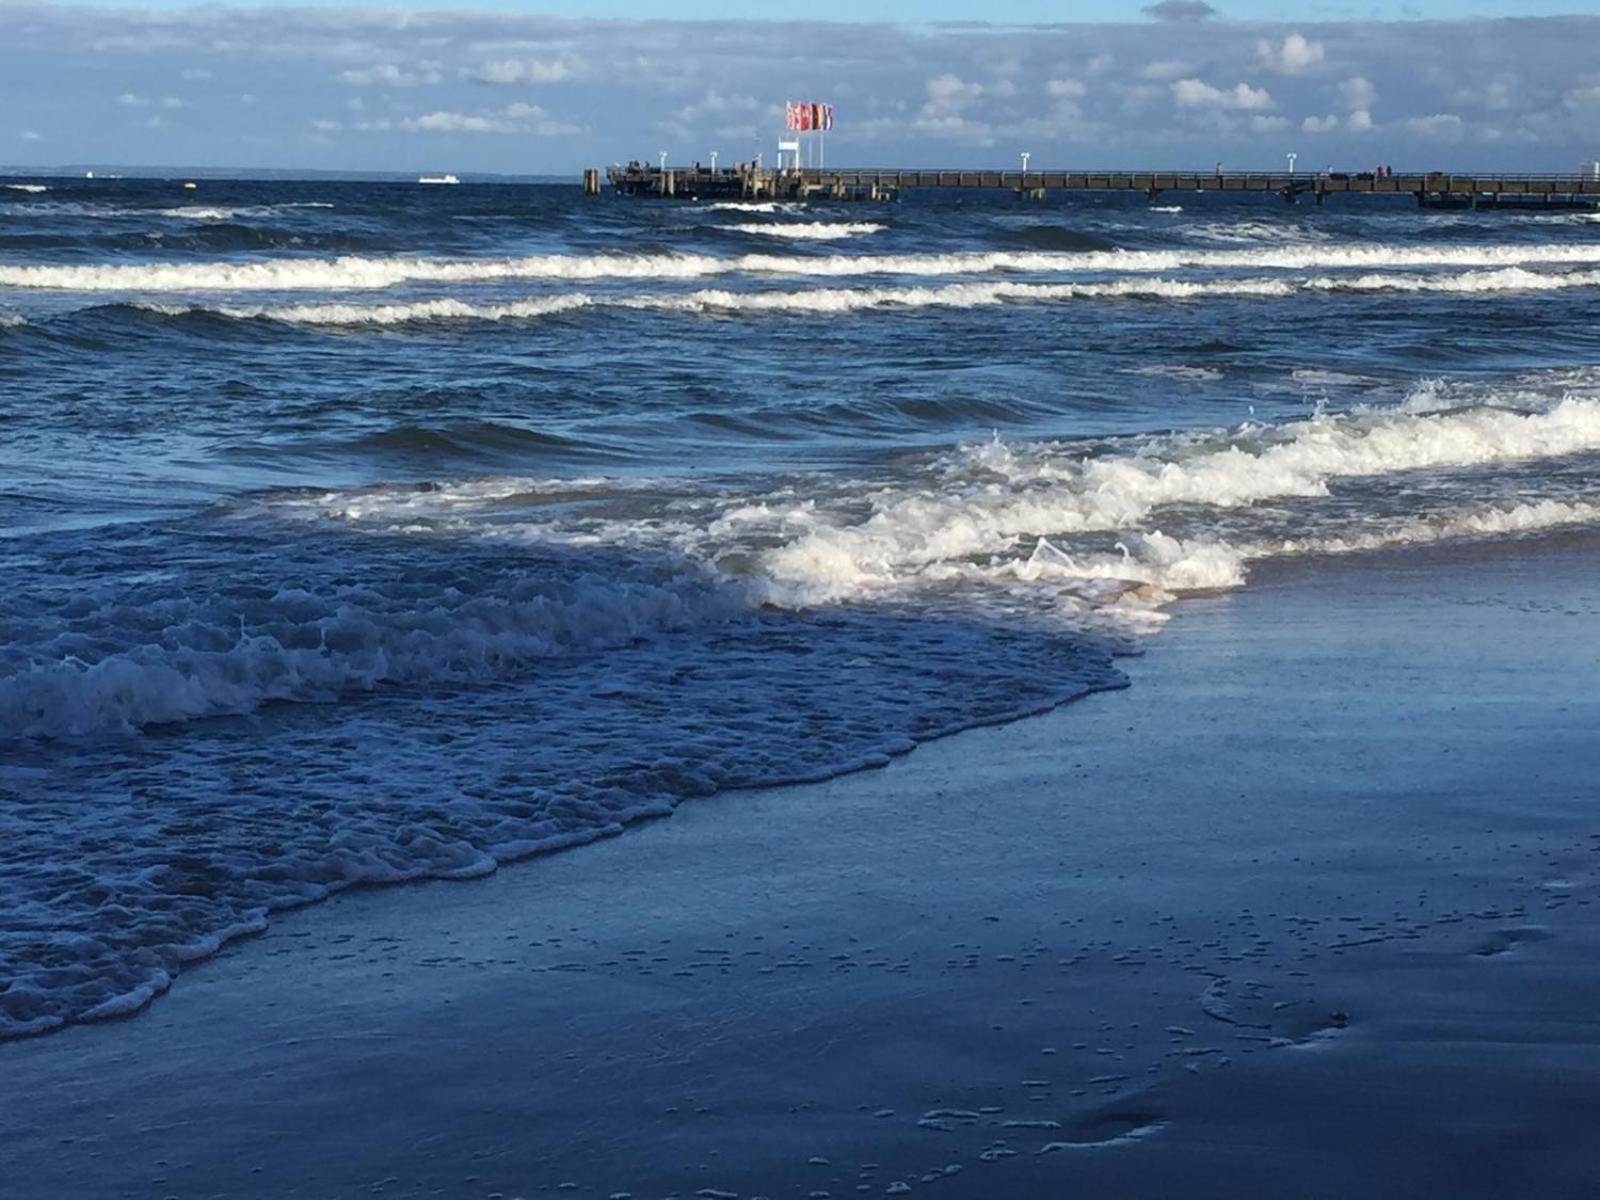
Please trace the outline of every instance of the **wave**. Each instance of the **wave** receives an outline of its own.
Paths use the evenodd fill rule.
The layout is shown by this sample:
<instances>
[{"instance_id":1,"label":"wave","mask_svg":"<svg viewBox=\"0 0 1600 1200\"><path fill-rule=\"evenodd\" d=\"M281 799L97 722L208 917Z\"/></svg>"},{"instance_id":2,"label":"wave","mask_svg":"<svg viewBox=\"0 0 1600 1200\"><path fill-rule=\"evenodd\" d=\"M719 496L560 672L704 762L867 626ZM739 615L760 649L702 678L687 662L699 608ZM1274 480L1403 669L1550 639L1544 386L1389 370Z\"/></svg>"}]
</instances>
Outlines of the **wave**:
<instances>
[{"instance_id":1,"label":"wave","mask_svg":"<svg viewBox=\"0 0 1600 1200\"><path fill-rule=\"evenodd\" d=\"M82 615L76 623L98 628L97 642L125 645L101 654L39 655L0 676L0 738L79 738L216 716L249 714L274 701L324 702L386 684L473 683L503 678L539 660L624 646L644 636L727 620L748 610L748 598L739 586L688 571L663 578L617 579L594 574L561 580L514 574L479 587L349 585L320 591L285 585L267 598L221 594L206 598L146 595L143 608ZM8 655L26 654L26 647L12 646Z\"/></svg>"},{"instance_id":2,"label":"wave","mask_svg":"<svg viewBox=\"0 0 1600 1200\"><path fill-rule=\"evenodd\" d=\"M293 210L310 209L331 209L335 207L331 202L288 202L278 204L225 207L207 206L184 206L160 209L158 215L201 221L223 221L246 217L258 217L279 215Z\"/></svg>"},{"instance_id":3,"label":"wave","mask_svg":"<svg viewBox=\"0 0 1600 1200\"><path fill-rule=\"evenodd\" d=\"M321 326L390 326L439 320L483 320L496 321L538 318L589 307L595 303L594 298L583 294L571 294L489 305L476 305L449 298L381 305L326 304L252 308L225 308L212 310L187 306L140 303L137 308L172 316L210 313L238 319L264 318L288 323Z\"/></svg>"},{"instance_id":4,"label":"wave","mask_svg":"<svg viewBox=\"0 0 1600 1200\"><path fill-rule=\"evenodd\" d=\"M10 190L33 194L46 193L49 189L47 185L38 184L16 183L10 183L3 185L6 190Z\"/></svg>"},{"instance_id":5,"label":"wave","mask_svg":"<svg viewBox=\"0 0 1600 1200\"><path fill-rule=\"evenodd\" d=\"M1275 558L1343 555L1466 540L1539 533L1563 528L1600 524L1600 502L1544 500L1436 512L1392 521L1357 532L1289 539L1233 542L1205 538L1181 539L1156 532L1132 534L1124 540L1122 555L1074 556L1041 539L1029 559L1002 568L1002 573L1024 582L1067 581L1089 577L1113 578L1150 585L1169 593L1222 590L1243 585L1251 563Z\"/></svg>"},{"instance_id":6,"label":"wave","mask_svg":"<svg viewBox=\"0 0 1600 1200\"><path fill-rule=\"evenodd\" d=\"M27 319L19 314L4 312L0 312L0 328L14 328L23 326L28 324Z\"/></svg>"},{"instance_id":7,"label":"wave","mask_svg":"<svg viewBox=\"0 0 1600 1200\"><path fill-rule=\"evenodd\" d=\"M716 227L724 230L748 234L799 240L837 240L884 231L888 227L880 223L864 222L833 223L819 222L781 223L767 224L748 222L731 225L723 225Z\"/></svg>"},{"instance_id":8,"label":"wave","mask_svg":"<svg viewBox=\"0 0 1600 1200\"><path fill-rule=\"evenodd\" d=\"M1263 502L1327 496L1332 480L1553 458L1600 450L1600 401L1568 397L1543 410L1527 412L1485 407L1453 412L1363 411L1284 424L1143 441L1135 452L1084 458L1082 446L1047 443L1012 447L998 441L968 448L947 465L940 487L876 493L869 518L844 522L808 521L808 533L763 555L763 568L779 596L800 603L826 602L944 578L964 560L1006 554L1021 540L1122 531L1141 532L1156 512L1184 504L1218 510L1245 509Z\"/></svg>"},{"instance_id":9,"label":"wave","mask_svg":"<svg viewBox=\"0 0 1600 1200\"><path fill-rule=\"evenodd\" d=\"M600 308L710 314L809 312L821 314L840 314L873 309L972 308L1016 302L1046 303L1079 300L1191 300L1214 297L1279 298L1318 293L1400 292L1470 294L1600 287L1600 271L1547 274L1507 268L1454 275L1401 275L1325 276L1306 279L1252 278L1205 281L1138 279L1093 283L1040 284L1019 282L961 283L932 287L820 288L797 291L737 291L708 288L680 294L632 295L574 293L489 304L446 298L373 305L335 303L213 308L143 301L134 307L166 315L211 314L237 319L267 319L314 326L391 326L445 320L507 321L532 319L588 308Z\"/></svg>"},{"instance_id":10,"label":"wave","mask_svg":"<svg viewBox=\"0 0 1600 1200\"><path fill-rule=\"evenodd\" d=\"M213 291L378 289L406 282L466 283L516 279L581 280L622 279L689 279L735 274L835 277L880 275L945 276L1003 273L1151 273L1188 269L1336 270L1423 267L1511 267L1533 265L1600 265L1600 243L1426 247L1386 245L1285 247L1242 251L1184 250L1156 251L1111 250L1076 253L1001 251L906 255L819 255L815 256L654 254L551 255L519 258L463 260L393 257L286 258L242 261L0 266L0 286L81 291Z\"/></svg>"},{"instance_id":11,"label":"wave","mask_svg":"<svg viewBox=\"0 0 1600 1200\"><path fill-rule=\"evenodd\" d=\"M749 202L716 202L699 206L697 211L722 211L769 214L800 211L803 206L790 202L764 201L766 202L751 201Z\"/></svg>"}]
</instances>

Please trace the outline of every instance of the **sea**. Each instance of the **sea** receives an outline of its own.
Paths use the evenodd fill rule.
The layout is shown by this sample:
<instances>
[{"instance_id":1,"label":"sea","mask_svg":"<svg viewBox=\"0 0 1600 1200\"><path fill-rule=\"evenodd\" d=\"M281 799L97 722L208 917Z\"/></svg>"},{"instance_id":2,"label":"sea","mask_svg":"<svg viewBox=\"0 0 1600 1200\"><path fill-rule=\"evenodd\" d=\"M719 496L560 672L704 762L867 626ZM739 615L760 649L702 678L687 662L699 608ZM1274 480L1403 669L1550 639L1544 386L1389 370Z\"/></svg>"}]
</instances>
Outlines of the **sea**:
<instances>
[{"instance_id":1,"label":"sea","mask_svg":"<svg viewBox=\"0 0 1600 1200\"><path fill-rule=\"evenodd\" d=\"M515 860L605 837L714 793L821 778L883 763L923 741L1127 685L1119 663L1180 634L1185 598L1244 587L1263 560L1345 554L1353 565L1438 542L1505 539L1600 522L1600 220L1588 212L1420 212L1409 198L1353 197L1291 207L1275 196L908 193L895 203L744 204L584 197L575 184L299 180L13 178L0 190L0 1039L138 1012L191 965L289 910L354 886L481 876Z\"/></svg>"}]
</instances>

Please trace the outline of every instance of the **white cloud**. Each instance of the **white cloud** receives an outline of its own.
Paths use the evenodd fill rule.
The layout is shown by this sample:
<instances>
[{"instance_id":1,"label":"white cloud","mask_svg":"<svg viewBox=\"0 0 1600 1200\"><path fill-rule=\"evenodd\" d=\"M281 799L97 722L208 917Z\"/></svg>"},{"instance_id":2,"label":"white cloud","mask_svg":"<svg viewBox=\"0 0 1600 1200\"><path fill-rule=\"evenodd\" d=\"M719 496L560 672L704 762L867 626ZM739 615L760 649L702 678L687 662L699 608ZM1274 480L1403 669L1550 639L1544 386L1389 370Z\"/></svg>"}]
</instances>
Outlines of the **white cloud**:
<instances>
[{"instance_id":1,"label":"white cloud","mask_svg":"<svg viewBox=\"0 0 1600 1200\"><path fill-rule=\"evenodd\" d=\"M311 122L313 128L321 132L332 132L340 130L344 127L340 121L328 119L316 119Z\"/></svg>"},{"instance_id":2,"label":"white cloud","mask_svg":"<svg viewBox=\"0 0 1600 1200\"><path fill-rule=\"evenodd\" d=\"M158 114L149 117L144 123L146 128L153 130L159 130L168 127L168 121Z\"/></svg>"},{"instance_id":3,"label":"white cloud","mask_svg":"<svg viewBox=\"0 0 1600 1200\"><path fill-rule=\"evenodd\" d=\"M1372 130L1374 125L1371 113L1363 109L1359 109L1349 114L1346 123L1347 129L1352 132L1363 133Z\"/></svg>"},{"instance_id":4,"label":"white cloud","mask_svg":"<svg viewBox=\"0 0 1600 1200\"><path fill-rule=\"evenodd\" d=\"M1055 98L1068 99L1075 99L1083 97L1087 92L1087 88L1082 82L1072 79L1053 79L1047 82L1045 90L1048 95Z\"/></svg>"},{"instance_id":5,"label":"white cloud","mask_svg":"<svg viewBox=\"0 0 1600 1200\"><path fill-rule=\"evenodd\" d=\"M1492 81L1484 91L1482 101L1485 107L1493 111L1502 112L1515 108L1516 90L1513 81L1505 77L1500 77Z\"/></svg>"},{"instance_id":6,"label":"white cloud","mask_svg":"<svg viewBox=\"0 0 1600 1200\"><path fill-rule=\"evenodd\" d=\"M502 59L485 62L469 73L469 77L487 83L504 86L528 84L553 84L576 77L579 73L577 66L570 60Z\"/></svg>"},{"instance_id":7,"label":"white cloud","mask_svg":"<svg viewBox=\"0 0 1600 1200\"><path fill-rule=\"evenodd\" d=\"M1309 134L1322 134L1331 132L1338 129L1340 125L1340 118L1336 115L1331 114L1324 116L1309 116L1304 119L1301 127L1303 131Z\"/></svg>"},{"instance_id":8,"label":"white cloud","mask_svg":"<svg viewBox=\"0 0 1600 1200\"><path fill-rule=\"evenodd\" d=\"M1463 137L1464 125L1459 115L1442 113L1427 116L1411 118L1402 123L1405 129L1416 136L1428 140L1444 142L1457 142Z\"/></svg>"},{"instance_id":9,"label":"white cloud","mask_svg":"<svg viewBox=\"0 0 1600 1200\"><path fill-rule=\"evenodd\" d=\"M213 78L213 72L207 69L190 67L183 70L180 77L186 81L205 81Z\"/></svg>"},{"instance_id":10,"label":"white cloud","mask_svg":"<svg viewBox=\"0 0 1600 1200\"><path fill-rule=\"evenodd\" d=\"M1290 124L1288 120L1279 116L1252 115L1249 120L1248 125L1252 132L1265 134L1282 132L1288 129Z\"/></svg>"},{"instance_id":11,"label":"white cloud","mask_svg":"<svg viewBox=\"0 0 1600 1200\"><path fill-rule=\"evenodd\" d=\"M701 99L678 110L675 115L678 122L692 124L709 115L719 115L737 113L754 113L762 107L760 101L749 95L726 95L715 90L708 90Z\"/></svg>"},{"instance_id":12,"label":"white cloud","mask_svg":"<svg viewBox=\"0 0 1600 1200\"><path fill-rule=\"evenodd\" d=\"M343 83L353 86L377 86L403 88L440 83L442 75L435 64L421 64L407 69L392 63L383 63L364 68L343 70L337 78Z\"/></svg>"},{"instance_id":13,"label":"white cloud","mask_svg":"<svg viewBox=\"0 0 1600 1200\"><path fill-rule=\"evenodd\" d=\"M42 135L32 129L22 131L20 136L23 141L33 142L42 141Z\"/></svg>"},{"instance_id":14,"label":"white cloud","mask_svg":"<svg viewBox=\"0 0 1600 1200\"><path fill-rule=\"evenodd\" d=\"M925 87L927 98L923 110L924 116L931 117L952 114L964 109L984 94L984 87L977 82L966 82L955 75L948 73L927 81Z\"/></svg>"},{"instance_id":15,"label":"white cloud","mask_svg":"<svg viewBox=\"0 0 1600 1200\"><path fill-rule=\"evenodd\" d=\"M1282 43L1276 45L1266 40L1258 40L1257 45L1258 61L1263 68L1284 75L1298 74L1323 60L1325 53L1323 44L1306 38L1298 32L1287 34Z\"/></svg>"},{"instance_id":16,"label":"white cloud","mask_svg":"<svg viewBox=\"0 0 1600 1200\"><path fill-rule=\"evenodd\" d=\"M1154 80L1166 80L1175 79L1188 73L1190 69L1187 64L1176 60L1163 60L1149 63L1139 72L1142 78Z\"/></svg>"},{"instance_id":17,"label":"white cloud","mask_svg":"<svg viewBox=\"0 0 1600 1200\"><path fill-rule=\"evenodd\" d=\"M185 107L184 101L177 97L171 96L166 96L161 99L160 104L162 108L169 110L174 110L181 109Z\"/></svg>"},{"instance_id":18,"label":"white cloud","mask_svg":"<svg viewBox=\"0 0 1600 1200\"><path fill-rule=\"evenodd\" d=\"M126 92L119 95L116 99L117 104L126 107L145 107L149 105L150 101L134 93Z\"/></svg>"},{"instance_id":19,"label":"white cloud","mask_svg":"<svg viewBox=\"0 0 1600 1200\"><path fill-rule=\"evenodd\" d=\"M914 130L923 136L978 147L992 146L996 140L996 132L990 124L982 121L972 120L956 115L922 115L913 122Z\"/></svg>"},{"instance_id":20,"label":"white cloud","mask_svg":"<svg viewBox=\"0 0 1600 1200\"><path fill-rule=\"evenodd\" d=\"M408 117L393 123L382 121L359 124L356 128L382 130L394 127L406 132L421 133L466 133L533 134L544 136L563 136L582 132L582 128L553 119L541 106L518 102L500 109L467 113L438 110L414 118Z\"/></svg>"},{"instance_id":21,"label":"white cloud","mask_svg":"<svg viewBox=\"0 0 1600 1200\"><path fill-rule=\"evenodd\" d=\"M1364 110L1370 112L1378 98L1378 93L1372 83L1362 76L1354 76L1341 82L1337 88L1340 103L1346 112L1352 112Z\"/></svg>"},{"instance_id":22,"label":"white cloud","mask_svg":"<svg viewBox=\"0 0 1600 1200\"><path fill-rule=\"evenodd\" d=\"M1588 84L1570 89L1564 94L1563 102L1567 109L1577 112L1588 112L1595 109L1600 109L1600 83Z\"/></svg>"},{"instance_id":23,"label":"white cloud","mask_svg":"<svg viewBox=\"0 0 1600 1200\"><path fill-rule=\"evenodd\" d=\"M1274 101L1266 90L1251 87L1242 81L1230 89L1220 89L1197 79L1184 79L1172 83L1171 92L1178 107L1187 108L1231 110L1258 110L1273 107Z\"/></svg>"}]
</instances>

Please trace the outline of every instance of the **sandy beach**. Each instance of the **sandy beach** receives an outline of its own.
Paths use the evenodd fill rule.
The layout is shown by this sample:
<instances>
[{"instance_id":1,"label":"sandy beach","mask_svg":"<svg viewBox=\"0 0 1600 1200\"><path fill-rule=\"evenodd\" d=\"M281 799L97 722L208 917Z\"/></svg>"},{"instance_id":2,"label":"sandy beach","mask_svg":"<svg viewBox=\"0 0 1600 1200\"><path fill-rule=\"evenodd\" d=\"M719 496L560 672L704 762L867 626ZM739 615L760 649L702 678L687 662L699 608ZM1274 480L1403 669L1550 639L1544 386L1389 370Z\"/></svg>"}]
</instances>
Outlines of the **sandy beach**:
<instances>
[{"instance_id":1,"label":"sandy beach","mask_svg":"<svg viewBox=\"0 0 1600 1200\"><path fill-rule=\"evenodd\" d=\"M270 930L183 974L169 994L139 1016L0 1046L0 1192L21 1197L810 1197L925 1193L947 1197L1586 1196L1600 1188L1600 938L1593 903L1599 881L1600 539L1580 536L1261 566L1243 591L1185 601L1146 656L1124 662L1134 684L1010 726L979 729L924 746L886 768L809 786L719 795L607 842L509 867L488 880L355 893L275 919Z\"/></svg>"}]
</instances>

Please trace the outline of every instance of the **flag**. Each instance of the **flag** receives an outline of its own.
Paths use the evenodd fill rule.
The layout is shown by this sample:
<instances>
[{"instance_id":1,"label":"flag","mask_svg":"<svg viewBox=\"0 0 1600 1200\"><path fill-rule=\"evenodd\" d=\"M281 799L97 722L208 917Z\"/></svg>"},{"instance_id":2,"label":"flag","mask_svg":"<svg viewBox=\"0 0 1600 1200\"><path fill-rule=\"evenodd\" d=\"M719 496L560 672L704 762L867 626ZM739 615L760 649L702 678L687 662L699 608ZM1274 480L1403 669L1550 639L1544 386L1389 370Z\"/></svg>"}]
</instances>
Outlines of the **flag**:
<instances>
[{"instance_id":1,"label":"flag","mask_svg":"<svg viewBox=\"0 0 1600 1200\"><path fill-rule=\"evenodd\" d=\"M834 123L834 107L830 104L824 106L824 130L832 130Z\"/></svg>"},{"instance_id":2,"label":"flag","mask_svg":"<svg viewBox=\"0 0 1600 1200\"><path fill-rule=\"evenodd\" d=\"M792 132L798 130L798 120L797 105L792 101L786 103L786 130Z\"/></svg>"}]
</instances>

